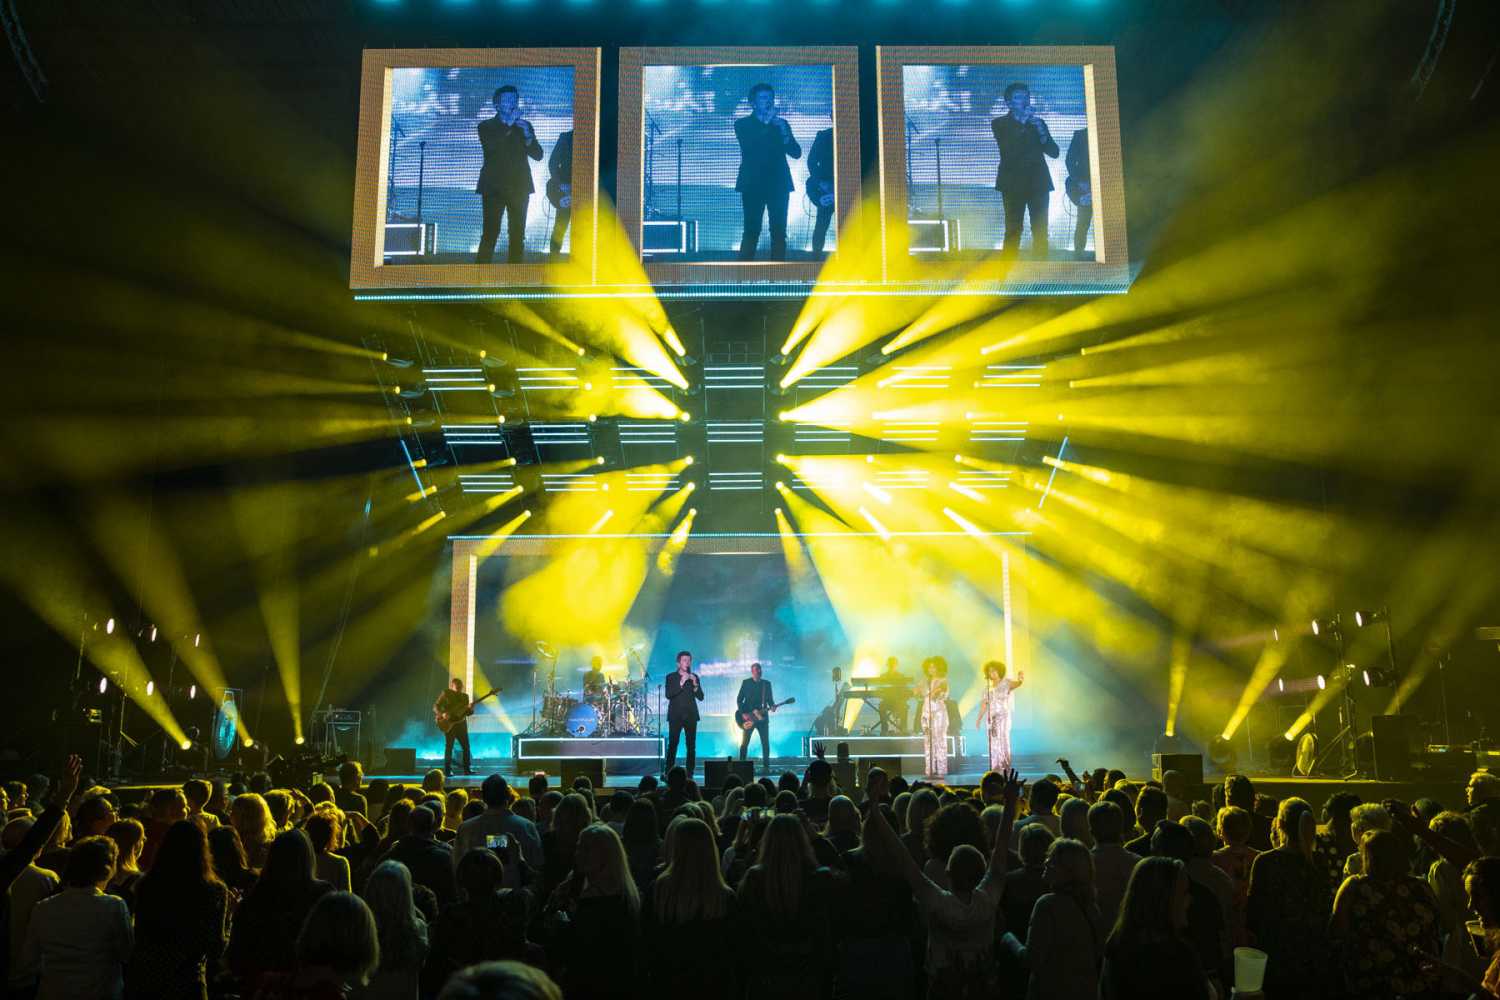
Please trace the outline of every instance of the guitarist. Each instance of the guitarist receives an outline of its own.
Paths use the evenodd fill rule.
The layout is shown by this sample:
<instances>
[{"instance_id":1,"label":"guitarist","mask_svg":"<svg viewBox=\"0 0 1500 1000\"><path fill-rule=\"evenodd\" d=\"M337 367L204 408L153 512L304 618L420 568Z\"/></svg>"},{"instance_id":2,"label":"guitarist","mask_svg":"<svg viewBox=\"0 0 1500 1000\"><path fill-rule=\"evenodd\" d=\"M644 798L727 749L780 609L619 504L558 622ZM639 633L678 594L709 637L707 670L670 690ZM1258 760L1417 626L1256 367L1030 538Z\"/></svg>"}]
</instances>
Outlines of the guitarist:
<instances>
[{"instance_id":1,"label":"guitarist","mask_svg":"<svg viewBox=\"0 0 1500 1000\"><path fill-rule=\"evenodd\" d=\"M1087 127L1074 131L1065 159L1068 174L1065 183L1066 194L1077 208L1077 217L1074 230L1073 249L1076 256L1083 256L1093 215L1093 203Z\"/></svg>"},{"instance_id":2,"label":"guitarist","mask_svg":"<svg viewBox=\"0 0 1500 1000\"><path fill-rule=\"evenodd\" d=\"M550 239L550 251L554 258L561 256L564 239L570 223L572 204L571 190L574 130L569 129L560 135L548 160L549 178L546 187L546 193L556 212Z\"/></svg>"},{"instance_id":3,"label":"guitarist","mask_svg":"<svg viewBox=\"0 0 1500 1000\"><path fill-rule=\"evenodd\" d=\"M759 733L764 772L769 774L769 713L776 710L771 682L763 679L761 663L751 664L751 676L743 681L737 696L737 708L742 722L748 722L754 716L754 726L749 729L742 729L739 759L745 761L752 731Z\"/></svg>"},{"instance_id":4,"label":"guitarist","mask_svg":"<svg viewBox=\"0 0 1500 1000\"><path fill-rule=\"evenodd\" d=\"M808 174L805 191L817 210L811 242L812 253L822 254L835 207L833 128L820 130L816 135L807 159Z\"/></svg>"},{"instance_id":5,"label":"guitarist","mask_svg":"<svg viewBox=\"0 0 1500 1000\"><path fill-rule=\"evenodd\" d=\"M449 687L440 694L434 705L435 716L442 721L456 720L446 732L443 766L445 775L452 776L451 758L455 741L459 742L462 752L463 774L471 774L471 754L467 718L471 712L470 701L461 678L455 676L451 679Z\"/></svg>"}]
</instances>

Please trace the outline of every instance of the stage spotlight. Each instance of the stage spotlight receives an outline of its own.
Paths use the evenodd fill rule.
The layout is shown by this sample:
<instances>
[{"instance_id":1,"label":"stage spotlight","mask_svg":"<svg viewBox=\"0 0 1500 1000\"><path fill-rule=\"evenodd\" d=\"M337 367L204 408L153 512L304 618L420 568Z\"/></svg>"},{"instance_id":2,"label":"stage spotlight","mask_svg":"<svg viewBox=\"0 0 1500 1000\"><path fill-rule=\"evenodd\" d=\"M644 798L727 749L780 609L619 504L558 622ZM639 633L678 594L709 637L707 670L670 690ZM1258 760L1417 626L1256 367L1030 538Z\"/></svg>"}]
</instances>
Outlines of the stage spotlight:
<instances>
[{"instance_id":1,"label":"stage spotlight","mask_svg":"<svg viewBox=\"0 0 1500 1000\"><path fill-rule=\"evenodd\" d=\"M183 739L180 743L180 749L185 750L189 750L192 748L192 744L191 740Z\"/></svg>"},{"instance_id":2,"label":"stage spotlight","mask_svg":"<svg viewBox=\"0 0 1500 1000\"><path fill-rule=\"evenodd\" d=\"M201 638L201 633L195 633L193 640L193 644L196 649L200 646Z\"/></svg>"},{"instance_id":3,"label":"stage spotlight","mask_svg":"<svg viewBox=\"0 0 1500 1000\"><path fill-rule=\"evenodd\" d=\"M115 620L111 617L105 622L105 630L106 634L113 634L115 627Z\"/></svg>"},{"instance_id":4,"label":"stage spotlight","mask_svg":"<svg viewBox=\"0 0 1500 1000\"><path fill-rule=\"evenodd\" d=\"M108 681L106 677L101 676L98 685L98 693L102 695L106 693L108 688Z\"/></svg>"},{"instance_id":5,"label":"stage spotlight","mask_svg":"<svg viewBox=\"0 0 1500 1000\"><path fill-rule=\"evenodd\" d=\"M684 462L685 466L689 466L693 465L695 460L693 456L690 455L685 457Z\"/></svg>"},{"instance_id":6,"label":"stage spotlight","mask_svg":"<svg viewBox=\"0 0 1500 1000\"><path fill-rule=\"evenodd\" d=\"M1278 676L1277 681L1278 693L1284 693L1285 689L1285 683L1283 678L1279 677Z\"/></svg>"},{"instance_id":7,"label":"stage spotlight","mask_svg":"<svg viewBox=\"0 0 1500 1000\"><path fill-rule=\"evenodd\" d=\"M188 690L188 697L191 701L191 699L195 699L197 690L196 684L192 684Z\"/></svg>"},{"instance_id":8,"label":"stage spotlight","mask_svg":"<svg viewBox=\"0 0 1500 1000\"><path fill-rule=\"evenodd\" d=\"M1156 738L1154 752L1160 754L1174 754L1183 752L1184 743L1181 738L1172 733L1163 733Z\"/></svg>"},{"instance_id":9,"label":"stage spotlight","mask_svg":"<svg viewBox=\"0 0 1500 1000\"><path fill-rule=\"evenodd\" d=\"M249 749L253 748L254 744L253 740L247 737L242 740L242 745L245 749Z\"/></svg>"},{"instance_id":10,"label":"stage spotlight","mask_svg":"<svg viewBox=\"0 0 1500 1000\"><path fill-rule=\"evenodd\" d=\"M299 735L294 738L294 743L299 746L305 744L305 737Z\"/></svg>"},{"instance_id":11,"label":"stage spotlight","mask_svg":"<svg viewBox=\"0 0 1500 1000\"><path fill-rule=\"evenodd\" d=\"M1387 617L1387 613L1385 609L1375 610L1355 611L1354 618L1357 626L1362 628L1368 625L1380 622L1385 621Z\"/></svg>"},{"instance_id":12,"label":"stage spotlight","mask_svg":"<svg viewBox=\"0 0 1500 1000\"><path fill-rule=\"evenodd\" d=\"M1318 674L1316 678L1316 683L1319 690L1326 690L1326 677L1322 674Z\"/></svg>"},{"instance_id":13,"label":"stage spotlight","mask_svg":"<svg viewBox=\"0 0 1500 1000\"><path fill-rule=\"evenodd\" d=\"M1209 759L1214 765L1222 770L1233 770L1237 757L1236 751L1232 743L1221 735L1211 741L1209 748Z\"/></svg>"},{"instance_id":14,"label":"stage spotlight","mask_svg":"<svg viewBox=\"0 0 1500 1000\"><path fill-rule=\"evenodd\" d=\"M690 422L690 414L686 411L680 411L677 418L682 422Z\"/></svg>"},{"instance_id":15,"label":"stage spotlight","mask_svg":"<svg viewBox=\"0 0 1500 1000\"><path fill-rule=\"evenodd\" d=\"M1340 617L1335 615L1329 618L1314 619L1311 623L1311 631L1314 636L1330 636L1337 637L1339 633Z\"/></svg>"},{"instance_id":16,"label":"stage spotlight","mask_svg":"<svg viewBox=\"0 0 1500 1000\"><path fill-rule=\"evenodd\" d=\"M775 455L775 461L779 464L785 464L787 457L785 454L779 453Z\"/></svg>"},{"instance_id":17,"label":"stage spotlight","mask_svg":"<svg viewBox=\"0 0 1500 1000\"><path fill-rule=\"evenodd\" d=\"M154 643L157 639L158 634L158 630L156 626L152 625L149 632L149 641Z\"/></svg>"},{"instance_id":18,"label":"stage spotlight","mask_svg":"<svg viewBox=\"0 0 1500 1000\"><path fill-rule=\"evenodd\" d=\"M154 680L148 680L145 686L145 693L148 698L154 694Z\"/></svg>"},{"instance_id":19,"label":"stage spotlight","mask_svg":"<svg viewBox=\"0 0 1500 1000\"><path fill-rule=\"evenodd\" d=\"M1272 632L1272 636L1273 642L1279 642L1279 628L1273 627Z\"/></svg>"}]
</instances>

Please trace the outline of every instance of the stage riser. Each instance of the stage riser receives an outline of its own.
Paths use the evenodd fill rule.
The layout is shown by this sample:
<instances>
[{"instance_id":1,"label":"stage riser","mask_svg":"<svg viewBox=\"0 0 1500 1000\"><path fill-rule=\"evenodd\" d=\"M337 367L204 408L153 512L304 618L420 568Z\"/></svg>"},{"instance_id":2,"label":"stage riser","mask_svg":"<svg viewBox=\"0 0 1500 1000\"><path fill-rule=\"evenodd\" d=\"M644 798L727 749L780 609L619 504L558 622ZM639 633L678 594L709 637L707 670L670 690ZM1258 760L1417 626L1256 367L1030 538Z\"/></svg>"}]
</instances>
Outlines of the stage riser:
<instances>
[{"instance_id":1,"label":"stage riser","mask_svg":"<svg viewBox=\"0 0 1500 1000\"><path fill-rule=\"evenodd\" d=\"M517 737L514 742L516 762L529 764L568 759L596 758L608 761L659 760L664 756L664 740L660 737L568 738L546 737Z\"/></svg>"},{"instance_id":2,"label":"stage riser","mask_svg":"<svg viewBox=\"0 0 1500 1000\"><path fill-rule=\"evenodd\" d=\"M836 759L839 744L847 744L851 761L869 757L892 757L925 759L924 742L922 736L858 736L828 737L810 736L803 739L803 756L811 758L814 744L822 744L826 758L831 761ZM948 736L947 741L949 758L962 757L965 751L963 736Z\"/></svg>"}]
</instances>

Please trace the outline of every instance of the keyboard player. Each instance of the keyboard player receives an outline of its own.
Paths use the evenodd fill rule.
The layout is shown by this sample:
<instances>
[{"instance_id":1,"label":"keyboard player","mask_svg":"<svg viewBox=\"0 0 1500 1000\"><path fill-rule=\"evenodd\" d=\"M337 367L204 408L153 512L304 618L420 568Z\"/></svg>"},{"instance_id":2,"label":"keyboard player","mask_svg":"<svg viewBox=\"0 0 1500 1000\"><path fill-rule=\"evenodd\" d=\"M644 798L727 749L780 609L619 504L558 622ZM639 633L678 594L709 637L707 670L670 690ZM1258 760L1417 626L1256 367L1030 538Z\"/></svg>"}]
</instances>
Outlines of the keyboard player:
<instances>
[{"instance_id":1,"label":"keyboard player","mask_svg":"<svg viewBox=\"0 0 1500 1000\"><path fill-rule=\"evenodd\" d=\"M898 671L899 663L897 658L893 656L886 660L884 671L870 682L870 686L878 689L880 697L880 711L882 724L889 720L895 727L895 734L883 733L881 735L903 735L907 734L907 704L910 679L903 676Z\"/></svg>"}]
</instances>

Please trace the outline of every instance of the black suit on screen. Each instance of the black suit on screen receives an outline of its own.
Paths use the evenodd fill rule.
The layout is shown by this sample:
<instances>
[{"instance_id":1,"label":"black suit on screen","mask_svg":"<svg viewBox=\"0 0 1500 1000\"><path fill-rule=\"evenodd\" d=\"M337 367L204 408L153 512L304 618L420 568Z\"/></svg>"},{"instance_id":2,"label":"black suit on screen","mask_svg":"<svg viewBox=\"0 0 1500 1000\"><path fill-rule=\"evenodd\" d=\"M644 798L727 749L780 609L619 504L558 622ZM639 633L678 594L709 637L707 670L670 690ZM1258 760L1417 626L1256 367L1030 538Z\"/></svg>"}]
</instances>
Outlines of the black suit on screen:
<instances>
[{"instance_id":1,"label":"black suit on screen","mask_svg":"<svg viewBox=\"0 0 1500 1000\"><path fill-rule=\"evenodd\" d=\"M675 762L679 739L684 736L686 741L686 754L685 765L690 778L695 771L696 729L700 716L697 702L704 698L701 682L684 684L681 680L678 671L674 670L666 676L665 687L669 733L666 770L670 770Z\"/></svg>"},{"instance_id":2,"label":"black suit on screen","mask_svg":"<svg viewBox=\"0 0 1500 1000\"><path fill-rule=\"evenodd\" d=\"M833 217L836 204L823 205L818 195L821 185L825 183L832 192L834 183L834 166L833 129L829 128L818 132L808 154L809 197L813 200L816 211L811 250L815 253L822 253L827 233Z\"/></svg>"},{"instance_id":3,"label":"black suit on screen","mask_svg":"<svg viewBox=\"0 0 1500 1000\"><path fill-rule=\"evenodd\" d=\"M557 185L568 184L569 207L556 204L556 214L550 242L551 252L555 255L561 253L563 243L571 218L571 192L574 130L569 129L560 135L548 160L550 181Z\"/></svg>"},{"instance_id":4,"label":"black suit on screen","mask_svg":"<svg viewBox=\"0 0 1500 1000\"><path fill-rule=\"evenodd\" d=\"M507 261L518 264L523 258L527 206L534 187L528 159L542 160L543 150L533 131L529 142L520 118L514 125L507 125L496 116L479 123L477 130L483 153L483 162L475 190L482 196L483 227L476 256L476 263L488 263L492 260L503 213L508 223Z\"/></svg>"},{"instance_id":5,"label":"black suit on screen","mask_svg":"<svg viewBox=\"0 0 1500 1000\"><path fill-rule=\"evenodd\" d=\"M1089 185L1090 203L1086 205L1080 204L1076 206L1077 210L1073 248L1076 254L1083 254L1086 244L1088 231L1091 224L1093 212L1093 203L1087 127L1074 132L1065 160L1069 178L1082 183Z\"/></svg>"},{"instance_id":6,"label":"black suit on screen","mask_svg":"<svg viewBox=\"0 0 1500 1000\"><path fill-rule=\"evenodd\" d=\"M1012 115L1007 114L992 120L992 130L1000 156L995 187L1001 194L1005 213L1003 252L1011 255L1018 251L1024 216L1029 212L1031 217L1033 253L1045 259L1048 249L1048 204L1054 185L1044 157L1058 158L1060 149L1049 134L1044 142L1037 123L1042 121L1036 114L1024 125Z\"/></svg>"},{"instance_id":7,"label":"black suit on screen","mask_svg":"<svg viewBox=\"0 0 1500 1000\"><path fill-rule=\"evenodd\" d=\"M784 139L778 117L764 123L754 114L735 120L734 128L742 156L735 189L741 194L744 224L739 258L753 261L759 241L763 217L768 217L771 236L771 260L785 260L786 226L789 196L794 187L787 158L801 158L801 148L788 128Z\"/></svg>"}]
</instances>

